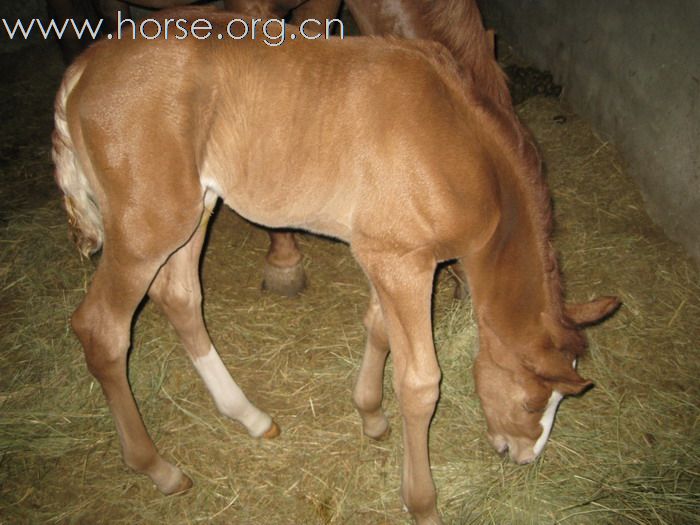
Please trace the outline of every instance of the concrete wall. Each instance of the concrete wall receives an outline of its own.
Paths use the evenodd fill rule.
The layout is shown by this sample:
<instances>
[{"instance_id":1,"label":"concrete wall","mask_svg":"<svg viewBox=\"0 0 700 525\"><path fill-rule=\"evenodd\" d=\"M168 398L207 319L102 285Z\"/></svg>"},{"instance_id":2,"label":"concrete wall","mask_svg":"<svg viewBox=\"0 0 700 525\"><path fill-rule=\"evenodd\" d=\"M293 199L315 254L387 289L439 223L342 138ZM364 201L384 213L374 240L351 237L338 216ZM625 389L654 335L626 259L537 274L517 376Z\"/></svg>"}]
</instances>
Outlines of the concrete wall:
<instances>
[{"instance_id":1,"label":"concrete wall","mask_svg":"<svg viewBox=\"0 0 700 525\"><path fill-rule=\"evenodd\" d=\"M538 68L549 70L564 87L565 96L579 113L589 118L603 135L609 137L618 145L628 165L628 172L638 183L645 198L650 215L674 239L683 243L696 260L700 262L700 0L479 0L487 27L494 27L522 56Z\"/></svg>"}]
</instances>

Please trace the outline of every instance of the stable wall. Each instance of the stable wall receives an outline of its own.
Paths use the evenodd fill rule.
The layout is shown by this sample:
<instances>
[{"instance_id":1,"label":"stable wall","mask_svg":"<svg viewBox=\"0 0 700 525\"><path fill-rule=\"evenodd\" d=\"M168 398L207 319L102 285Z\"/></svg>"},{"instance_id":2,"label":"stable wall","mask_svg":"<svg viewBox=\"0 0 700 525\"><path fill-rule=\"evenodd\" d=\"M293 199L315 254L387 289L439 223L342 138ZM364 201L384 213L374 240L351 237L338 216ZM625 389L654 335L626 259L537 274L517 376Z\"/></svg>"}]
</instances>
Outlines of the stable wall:
<instances>
[{"instance_id":1,"label":"stable wall","mask_svg":"<svg viewBox=\"0 0 700 525\"><path fill-rule=\"evenodd\" d=\"M601 134L613 140L622 152L630 174L637 182L644 196L649 214L673 239L681 242L696 260L700 262L700 2L696 0L598 0L574 1L548 0L479 0L487 27L493 27L514 47L515 51L538 68L552 71L556 81L564 86L564 96L580 114L590 119Z\"/></svg>"}]
</instances>

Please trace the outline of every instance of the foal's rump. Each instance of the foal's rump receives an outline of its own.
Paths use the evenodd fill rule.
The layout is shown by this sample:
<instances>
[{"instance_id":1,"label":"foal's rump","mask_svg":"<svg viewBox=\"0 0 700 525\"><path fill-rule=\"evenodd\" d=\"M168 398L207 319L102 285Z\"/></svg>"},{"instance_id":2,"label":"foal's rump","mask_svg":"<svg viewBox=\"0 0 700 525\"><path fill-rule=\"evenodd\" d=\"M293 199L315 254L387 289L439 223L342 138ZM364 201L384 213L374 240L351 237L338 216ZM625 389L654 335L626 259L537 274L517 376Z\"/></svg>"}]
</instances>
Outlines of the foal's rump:
<instances>
[{"instance_id":1,"label":"foal's rump","mask_svg":"<svg viewBox=\"0 0 700 525\"><path fill-rule=\"evenodd\" d=\"M158 224L192 223L192 218L201 211L203 191L197 173L207 131L209 85L199 76L186 73L196 61L191 49L161 41L101 41L81 55L65 74L56 102L56 129L54 133L54 157L56 161L56 175L81 251L88 253L99 249L105 236L127 236L130 228L157 239ZM139 220L149 224L129 224L129 219L137 208Z\"/></svg>"}]
</instances>

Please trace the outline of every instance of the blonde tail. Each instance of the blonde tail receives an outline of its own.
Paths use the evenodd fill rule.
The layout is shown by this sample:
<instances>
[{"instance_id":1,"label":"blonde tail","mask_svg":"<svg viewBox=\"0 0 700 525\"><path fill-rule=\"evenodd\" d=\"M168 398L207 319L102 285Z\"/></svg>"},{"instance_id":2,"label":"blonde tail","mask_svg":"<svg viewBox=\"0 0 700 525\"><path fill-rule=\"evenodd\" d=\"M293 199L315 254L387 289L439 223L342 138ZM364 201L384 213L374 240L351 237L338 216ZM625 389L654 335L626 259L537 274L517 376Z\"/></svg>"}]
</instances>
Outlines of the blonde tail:
<instances>
[{"instance_id":1,"label":"blonde tail","mask_svg":"<svg viewBox=\"0 0 700 525\"><path fill-rule=\"evenodd\" d=\"M85 62L79 60L66 71L55 101L55 127L52 137L53 148L52 155L55 166L55 178L64 195L64 201L73 240L81 254L87 257L101 248L104 236L102 217L89 181L77 158L75 146L70 133L66 113L66 107L69 96L83 73Z\"/></svg>"}]
</instances>

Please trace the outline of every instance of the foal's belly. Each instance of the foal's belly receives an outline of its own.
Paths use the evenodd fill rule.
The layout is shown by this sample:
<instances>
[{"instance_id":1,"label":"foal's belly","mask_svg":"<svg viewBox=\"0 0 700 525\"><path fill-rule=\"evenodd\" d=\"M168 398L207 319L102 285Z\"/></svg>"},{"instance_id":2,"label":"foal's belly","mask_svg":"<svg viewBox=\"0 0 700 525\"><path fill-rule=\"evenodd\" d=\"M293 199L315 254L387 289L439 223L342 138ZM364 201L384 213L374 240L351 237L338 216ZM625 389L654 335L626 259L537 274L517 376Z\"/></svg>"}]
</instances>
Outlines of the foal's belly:
<instances>
[{"instance_id":1,"label":"foal's belly","mask_svg":"<svg viewBox=\"0 0 700 525\"><path fill-rule=\"evenodd\" d=\"M308 209L307 211L299 210L297 206L291 206L274 209L254 204L234 194L223 198L225 204L251 222L270 228L288 228L299 229L335 238L349 243L351 230L349 215L325 212L321 210Z\"/></svg>"},{"instance_id":2,"label":"foal's belly","mask_svg":"<svg viewBox=\"0 0 700 525\"><path fill-rule=\"evenodd\" d=\"M325 180L325 184L311 176L296 175L293 180L280 181L278 177L268 175L240 177L231 174L210 172L202 173L201 180L204 189L209 188L221 197L226 205L251 222L270 228L287 228L300 229L350 242L352 213L354 208L353 189L344 189L342 185L335 185Z\"/></svg>"},{"instance_id":3,"label":"foal's belly","mask_svg":"<svg viewBox=\"0 0 700 525\"><path fill-rule=\"evenodd\" d=\"M247 108L246 119L240 112L223 105L211 127L210 136L204 149L204 161L200 168L200 176L203 186L209 186L222 197L226 204L248 220L270 228L299 228L349 242L352 218L359 199L364 171L354 160L359 154L351 148L337 145L352 143L345 127L326 122L324 115L332 114L330 109L321 107L309 112L303 121L297 122L284 112L275 113L276 103Z\"/></svg>"}]
</instances>

